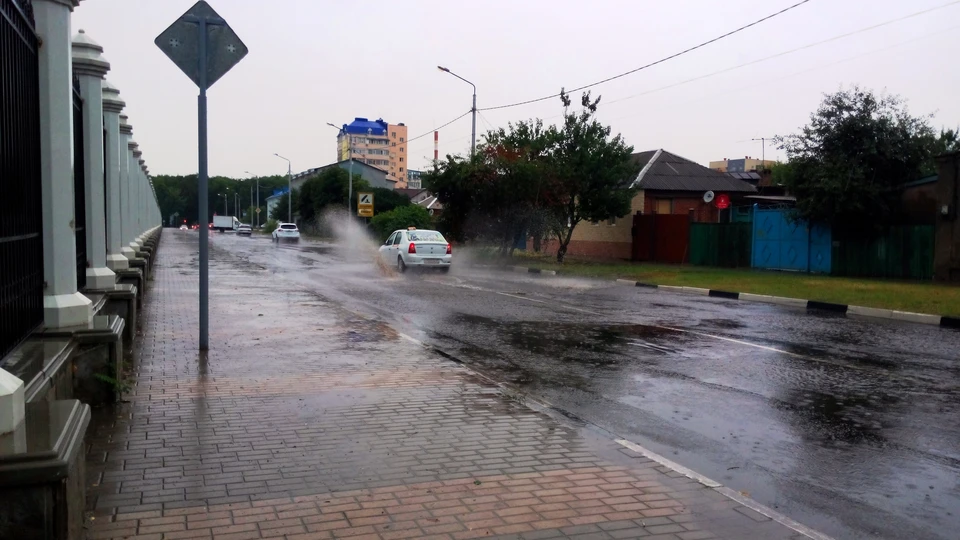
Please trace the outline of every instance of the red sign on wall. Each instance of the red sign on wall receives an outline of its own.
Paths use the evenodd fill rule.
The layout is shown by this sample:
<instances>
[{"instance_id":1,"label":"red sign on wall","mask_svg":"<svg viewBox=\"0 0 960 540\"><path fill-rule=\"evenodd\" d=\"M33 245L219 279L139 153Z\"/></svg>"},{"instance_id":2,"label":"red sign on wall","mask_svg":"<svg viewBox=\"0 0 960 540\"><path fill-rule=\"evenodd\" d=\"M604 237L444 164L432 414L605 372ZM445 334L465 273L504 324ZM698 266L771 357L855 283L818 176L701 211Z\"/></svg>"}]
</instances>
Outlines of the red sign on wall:
<instances>
[{"instance_id":1,"label":"red sign on wall","mask_svg":"<svg viewBox=\"0 0 960 540\"><path fill-rule=\"evenodd\" d=\"M715 206L719 209L727 209L730 205L730 200L728 194L721 194L716 197L715 202Z\"/></svg>"}]
</instances>

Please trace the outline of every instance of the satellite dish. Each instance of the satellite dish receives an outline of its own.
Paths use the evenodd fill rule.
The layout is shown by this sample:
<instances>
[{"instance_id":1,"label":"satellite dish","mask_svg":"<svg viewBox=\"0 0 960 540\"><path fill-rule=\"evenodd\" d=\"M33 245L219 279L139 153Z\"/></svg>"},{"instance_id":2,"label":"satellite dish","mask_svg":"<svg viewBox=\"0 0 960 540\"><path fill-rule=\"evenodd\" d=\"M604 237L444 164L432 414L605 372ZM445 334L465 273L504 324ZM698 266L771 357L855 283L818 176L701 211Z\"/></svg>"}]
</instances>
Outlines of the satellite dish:
<instances>
[{"instance_id":1,"label":"satellite dish","mask_svg":"<svg viewBox=\"0 0 960 540\"><path fill-rule=\"evenodd\" d=\"M709 203L713 201L715 197L715 195L713 191L706 191L703 197L703 201L706 203Z\"/></svg>"}]
</instances>

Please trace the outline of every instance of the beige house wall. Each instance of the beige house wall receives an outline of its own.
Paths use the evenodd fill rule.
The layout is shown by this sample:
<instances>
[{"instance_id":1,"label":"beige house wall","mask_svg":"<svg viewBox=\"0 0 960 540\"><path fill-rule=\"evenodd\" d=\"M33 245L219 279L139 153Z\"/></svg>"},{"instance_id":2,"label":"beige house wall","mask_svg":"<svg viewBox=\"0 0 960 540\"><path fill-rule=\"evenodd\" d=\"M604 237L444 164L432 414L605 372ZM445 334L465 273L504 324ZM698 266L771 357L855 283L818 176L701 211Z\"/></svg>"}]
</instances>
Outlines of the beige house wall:
<instances>
[{"instance_id":1,"label":"beige house wall","mask_svg":"<svg viewBox=\"0 0 960 540\"><path fill-rule=\"evenodd\" d=\"M645 196L642 189L632 200L630 213L624 217L618 218L612 223L608 221L603 221L596 224L589 222L582 222L575 228L571 241L586 242L615 242L632 244L632 234L633 216L637 212L643 210Z\"/></svg>"}]
</instances>

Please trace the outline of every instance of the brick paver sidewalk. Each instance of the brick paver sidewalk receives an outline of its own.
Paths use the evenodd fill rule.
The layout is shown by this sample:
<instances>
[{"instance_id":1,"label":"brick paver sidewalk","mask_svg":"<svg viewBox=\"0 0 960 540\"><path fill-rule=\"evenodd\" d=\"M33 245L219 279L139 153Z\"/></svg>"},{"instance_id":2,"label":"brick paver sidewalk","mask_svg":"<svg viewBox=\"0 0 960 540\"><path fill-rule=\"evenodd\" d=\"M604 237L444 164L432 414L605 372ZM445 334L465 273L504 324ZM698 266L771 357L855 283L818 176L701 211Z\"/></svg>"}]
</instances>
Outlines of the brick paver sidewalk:
<instances>
[{"instance_id":1,"label":"brick paver sidewalk","mask_svg":"<svg viewBox=\"0 0 960 540\"><path fill-rule=\"evenodd\" d=\"M238 263L228 252L211 250L211 351L206 359L196 353L197 289L195 235L167 230L160 249L146 307L128 404L98 411L88 434L88 536L92 539L123 538L149 539L202 538L228 540L267 538L435 538L458 539L493 536L508 538L805 538L799 534L694 481L635 454L591 430L528 408L469 370L401 338L386 325L349 313L310 292Z\"/></svg>"}]
</instances>

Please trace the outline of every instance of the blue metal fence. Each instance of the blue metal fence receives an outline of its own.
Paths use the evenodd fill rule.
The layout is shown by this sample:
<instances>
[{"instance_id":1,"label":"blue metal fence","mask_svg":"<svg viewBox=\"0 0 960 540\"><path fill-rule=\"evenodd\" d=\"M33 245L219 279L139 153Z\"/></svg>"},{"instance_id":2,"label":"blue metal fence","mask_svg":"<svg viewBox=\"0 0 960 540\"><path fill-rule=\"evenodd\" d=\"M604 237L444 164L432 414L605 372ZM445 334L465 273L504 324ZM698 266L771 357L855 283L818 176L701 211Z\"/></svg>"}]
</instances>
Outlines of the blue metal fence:
<instances>
[{"instance_id":1,"label":"blue metal fence","mask_svg":"<svg viewBox=\"0 0 960 540\"><path fill-rule=\"evenodd\" d=\"M792 220L784 209L760 209L755 206L753 220L753 237L751 253L751 266L757 268L776 269L820 273L831 273L831 250L832 242L830 229L819 225L811 227L804 221Z\"/></svg>"}]
</instances>

